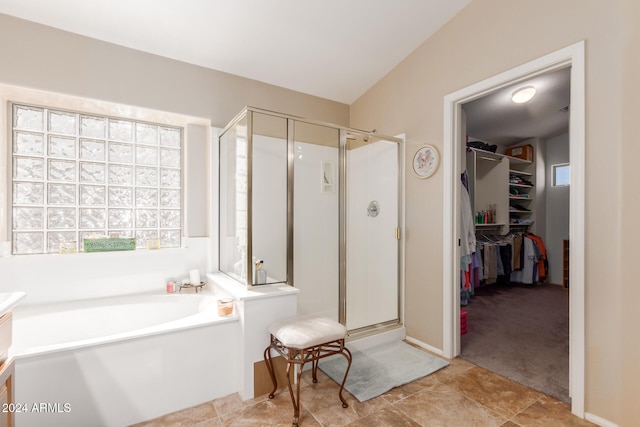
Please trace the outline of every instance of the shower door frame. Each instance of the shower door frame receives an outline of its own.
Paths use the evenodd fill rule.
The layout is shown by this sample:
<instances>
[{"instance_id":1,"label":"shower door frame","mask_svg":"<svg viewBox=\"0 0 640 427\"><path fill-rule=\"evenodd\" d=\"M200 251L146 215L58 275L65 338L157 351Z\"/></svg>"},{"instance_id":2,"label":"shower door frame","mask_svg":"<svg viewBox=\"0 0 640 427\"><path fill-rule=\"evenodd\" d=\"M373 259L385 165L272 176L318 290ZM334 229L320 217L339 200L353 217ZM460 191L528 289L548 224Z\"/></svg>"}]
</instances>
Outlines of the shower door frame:
<instances>
[{"instance_id":1,"label":"shower door frame","mask_svg":"<svg viewBox=\"0 0 640 427\"><path fill-rule=\"evenodd\" d=\"M246 283L242 283L248 288L254 286L250 280L252 252L252 183L253 143L253 112L287 119L287 257L287 273L286 284L295 287L294 268L294 166L295 122L299 122L326 127L338 130L339 140L338 150L339 180L338 213L339 217L338 308L339 322L346 325L347 315L347 267L346 216L348 203L346 191L347 187L346 159L347 147L347 135L359 135L363 137L398 144L397 157L397 182L398 214L396 234L397 244L397 317L398 318L348 331L351 338L370 335L399 327L403 325L404 253L404 136L394 137L333 124L299 117L254 107L246 106L219 132L218 139L246 115L247 121L247 222ZM217 257L221 256L220 246ZM219 216L222 207L219 203ZM221 185L221 176L217 181Z\"/></svg>"},{"instance_id":2,"label":"shower door frame","mask_svg":"<svg viewBox=\"0 0 640 427\"><path fill-rule=\"evenodd\" d=\"M364 337L398 327L403 324L403 309L402 301L403 297L404 241L404 180L404 138L384 136L376 133L340 127L339 132L340 145L339 152L339 243L340 248L339 265L339 321L346 326L348 317L347 304L347 221L348 204L347 195L347 136L354 134L377 139L398 144L397 159L397 186L398 214L396 231L397 249L397 317L398 318L349 330L349 337L354 338Z\"/></svg>"}]
</instances>

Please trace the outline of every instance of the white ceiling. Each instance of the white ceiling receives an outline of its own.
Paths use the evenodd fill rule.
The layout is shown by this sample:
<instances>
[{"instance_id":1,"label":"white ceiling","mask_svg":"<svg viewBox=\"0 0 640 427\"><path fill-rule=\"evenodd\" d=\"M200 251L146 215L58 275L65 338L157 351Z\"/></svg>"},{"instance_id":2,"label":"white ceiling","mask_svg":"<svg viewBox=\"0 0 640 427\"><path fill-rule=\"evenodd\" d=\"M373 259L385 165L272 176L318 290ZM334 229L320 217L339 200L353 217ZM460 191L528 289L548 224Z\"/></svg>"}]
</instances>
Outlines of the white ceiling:
<instances>
[{"instance_id":1,"label":"white ceiling","mask_svg":"<svg viewBox=\"0 0 640 427\"><path fill-rule=\"evenodd\" d=\"M560 70L546 73L527 80L495 91L485 96L462 105L467 117L467 134L472 138L491 143L506 146L513 145L523 140L536 137L547 139L568 132L569 122L569 112L562 109L570 104L570 68L565 68ZM523 104L516 104L512 102L511 95L518 87L533 86L537 92L533 99Z\"/></svg>"},{"instance_id":2,"label":"white ceiling","mask_svg":"<svg viewBox=\"0 0 640 427\"><path fill-rule=\"evenodd\" d=\"M348 104L353 102L470 2L470 0L154 0L0 0L0 12L82 35L193 64L234 74Z\"/></svg>"}]
</instances>

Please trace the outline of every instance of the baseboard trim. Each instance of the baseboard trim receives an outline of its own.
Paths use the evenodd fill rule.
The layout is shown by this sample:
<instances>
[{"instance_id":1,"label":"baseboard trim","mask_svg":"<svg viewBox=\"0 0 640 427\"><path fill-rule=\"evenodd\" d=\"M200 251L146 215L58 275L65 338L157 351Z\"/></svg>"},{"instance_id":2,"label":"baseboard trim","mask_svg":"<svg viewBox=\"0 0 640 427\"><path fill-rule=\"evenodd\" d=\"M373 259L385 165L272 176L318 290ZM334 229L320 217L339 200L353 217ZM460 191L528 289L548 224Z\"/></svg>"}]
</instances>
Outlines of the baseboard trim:
<instances>
[{"instance_id":1,"label":"baseboard trim","mask_svg":"<svg viewBox=\"0 0 640 427\"><path fill-rule=\"evenodd\" d=\"M593 414L586 412L585 412L584 416L586 420L591 422L601 427L619 427L617 424L605 419Z\"/></svg>"},{"instance_id":2,"label":"baseboard trim","mask_svg":"<svg viewBox=\"0 0 640 427\"><path fill-rule=\"evenodd\" d=\"M444 357L444 353L442 350L429 345L421 341L411 337L407 336L406 341L410 342L423 348L428 351L437 355L440 356Z\"/></svg>"},{"instance_id":3,"label":"baseboard trim","mask_svg":"<svg viewBox=\"0 0 640 427\"><path fill-rule=\"evenodd\" d=\"M402 326L397 328L367 336L347 341L346 345L351 350L355 350L362 351L373 346L392 341L401 340L405 339L406 335L406 329Z\"/></svg>"}]
</instances>

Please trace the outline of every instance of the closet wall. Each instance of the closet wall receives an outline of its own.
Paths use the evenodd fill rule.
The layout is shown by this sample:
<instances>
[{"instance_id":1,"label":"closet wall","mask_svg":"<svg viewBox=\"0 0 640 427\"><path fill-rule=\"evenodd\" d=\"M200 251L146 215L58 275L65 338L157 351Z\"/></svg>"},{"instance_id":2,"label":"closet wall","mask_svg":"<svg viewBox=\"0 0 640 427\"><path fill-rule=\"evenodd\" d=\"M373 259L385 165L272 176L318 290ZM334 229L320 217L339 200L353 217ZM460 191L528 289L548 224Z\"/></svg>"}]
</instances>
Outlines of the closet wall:
<instances>
[{"instance_id":1,"label":"closet wall","mask_svg":"<svg viewBox=\"0 0 640 427\"><path fill-rule=\"evenodd\" d=\"M546 241L550 268L549 273L549 283L562 285L562 239L568 239L570 216L569 206L570 186L553 187L553 164L569 163L569 134L564 134L548 140L545 144L546 180L545 192L546 208Z\"/></svg>"}]
</instances>

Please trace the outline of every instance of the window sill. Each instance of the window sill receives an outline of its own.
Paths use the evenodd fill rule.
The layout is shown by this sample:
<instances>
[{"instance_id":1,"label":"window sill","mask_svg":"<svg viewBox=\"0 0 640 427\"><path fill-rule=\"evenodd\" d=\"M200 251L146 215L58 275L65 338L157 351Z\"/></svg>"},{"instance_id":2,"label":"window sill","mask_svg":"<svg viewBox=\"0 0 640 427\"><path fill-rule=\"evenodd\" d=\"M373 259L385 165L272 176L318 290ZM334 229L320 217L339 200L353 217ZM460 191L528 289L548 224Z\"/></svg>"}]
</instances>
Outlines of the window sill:
<instances>
[{"instance_id":1,"label":"window sill","mask_svg":"<svg viewBox=\"0 0 640 427\"><path fill-rule=\"evenodd\" d=\"M148 257L171 254L181 254L187 251L188 247L185 246L177 248L164 248L151 250L145 249L131 250L115 251L93 252L57 253L33 254L14 254L3 257L0 257L0 259L26 259L33 260L44 257L48 258L53 257L69 258L84 257L99 257L104 256L119 257Z\"/></svg>"}]
</instances>

